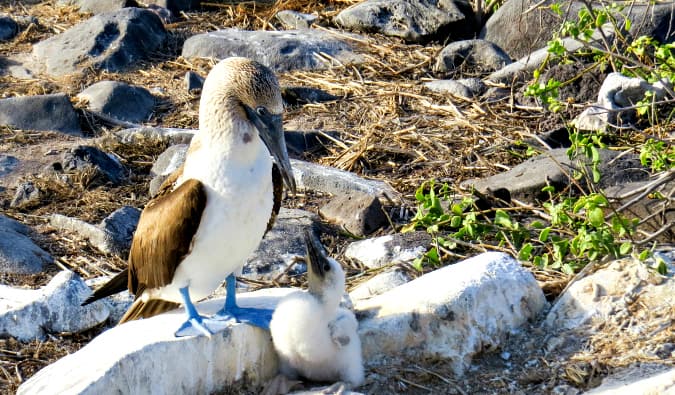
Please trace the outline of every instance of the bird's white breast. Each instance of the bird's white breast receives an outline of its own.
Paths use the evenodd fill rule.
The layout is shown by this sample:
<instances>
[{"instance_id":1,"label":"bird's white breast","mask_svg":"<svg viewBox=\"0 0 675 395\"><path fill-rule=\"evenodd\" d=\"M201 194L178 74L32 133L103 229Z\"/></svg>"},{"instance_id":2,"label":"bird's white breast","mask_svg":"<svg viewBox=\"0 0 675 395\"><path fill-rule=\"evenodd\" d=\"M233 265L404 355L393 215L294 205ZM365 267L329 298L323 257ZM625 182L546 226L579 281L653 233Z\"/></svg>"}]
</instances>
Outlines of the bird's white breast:
<instances>
[{"instance_id":1,"label":"bird's white breast","mask_svg":"<svg viewBox=\"0 0 675 395\"><path fill-rule=\"evenodd\" d=\"M207 297L223 282L228 275L240 269L249 255L255 250L263 236L271 214L273 202L272 160L267 149L257 136L257 131L252 129L251 134L255 133L253 141L247 144L234 140L235 147L219 145L206 138L200 142L201 148L187 157L182 180L199 179L206 189L207 201L198 230L194 237L191 251L178 267L171 284L160 289L156 297L177 302L182 302L178 289L189 285L191 299L197 300Z\"/></svg>"}]
</instances>

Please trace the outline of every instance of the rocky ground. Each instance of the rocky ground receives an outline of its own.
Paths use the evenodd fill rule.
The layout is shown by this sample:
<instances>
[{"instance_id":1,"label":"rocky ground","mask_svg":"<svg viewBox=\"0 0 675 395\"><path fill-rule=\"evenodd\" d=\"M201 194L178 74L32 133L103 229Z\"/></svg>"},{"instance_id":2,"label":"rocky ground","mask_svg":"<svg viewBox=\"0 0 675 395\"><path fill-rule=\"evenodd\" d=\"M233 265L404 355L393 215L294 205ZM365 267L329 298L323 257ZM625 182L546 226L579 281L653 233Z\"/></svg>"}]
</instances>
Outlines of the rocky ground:
<instances>
[{"instance_id":1,"label":"rocky ground","mask_svg":"<svg viewBox=\"0 0 675 395\"><path fill-rule=\"evenodd\" d=\"M239 31L222 33L243 56L265 53L264 61L274 68L284 89L286 131L297 133L290 156L309 163L303 180L303 193L284 199L284 206L320 215L288 213L277 232L290 243L276 247L289 257L258 254L245 274L249 288L303 285L301 265L290 265L304 249L287 236L303 226L320 223L323 244L347 269L349 290L394 267L407 281L435 268L431 264L415 270L411 257L371 265L351 244L359 239L398 234L416 213L415 190L429 178L449 185L457 196L469 194L471 184L488 203L486 210L501 206L499 189L510 191L508 209L527 219L537 212L535 195L549 182L574 185L564 167L569 139L560 138L560 130L592 104L621 105L598 96L608 71L597 69L574 80L583 63L553 67L546 75L572 81L559 91L565 107L554 113L523 93L534 68L516 60L546 45L529 39L531 46L524 49L510 33L490 31L484 36L502 47L460 40L477 36L488 17L460 1L443 6L418 7L376 26L363 26L365 18L341 12L359 1L213 3L165 2L171 10L155 6L151 12L124 16L149 30L135 31L128 26L99 34L85 57L72 42L86 42L96 28L80 30L68 43L44 40L60 37L99 13L95 2L15 1L1 3L0 12L15 22L0 21L0 203L5 214L32 229L3 230L0 249L13 250L30 235L34 269L16 270L6 252L1 261L3 286L39 290L63 270L73 271L86 281L109 275L125 267L125 250L141 209L161 176L174 168L191 136L189 132L161 138L138 127L197 129L200 78L207 75L221 47L195 35L230 28L272 32L313 25L313 33L269 47ZM363 393L578 393L598 386L602 379L625 368L642 369L635 377L673 365L673 305L665 294L665 304L650 304L645 297L629 301L621 319L594 321L592 330L547 324L546 312L475 356L464 376L454 376L451 361L426 359L369 366ZM603 189L615 188L614 196L636 197L619 188L634 182L667 196L662 215L644 226L641 237L666 252L673 248L672 168L652 175L640 164L635 151L622 149L644 139L643 133L664 141L672 152L673 131L670 117L654 124L636 123L616 134L602 160ZM4 332L0 344L0 389L11 393L40 369L87 344L115 320L104 321L78 330L50 330L47 321L32 342ZM524 262L552 303L573 278L580 282L612 265L605 259L576 276ZM485 240L464 243L440 255L443 265L492 249L517 255L512 246ZM331 180L344 176L347 193L362 199L358 210L375 213L367 224L343 215L356 209L336 201L344 190L330 188ZM106 46L130 30L143 44L124 44L132 49L144 45L139 54L110 55ZM407 242L423 251L434 245L423 230ZM658 281L646 274L635 275L639 283L663 281L672 290L672 274ZM314 163L349 172L358 178L328 172ZM550 155L528 158L527 144ZM138 88L94 84L103 81L120 81ZM8 102L1 99L31 97L31 102ZM667 115L673 106L668 102L659 111ZM127 4L123 1L110 3L113 10ZM306 14L278 15L286 9ZM257 389L239 388L231 390L255 393ZM112 220L110 214L128 205ZM124 98L115 103L112 91ZM505 70L519 63L516 73ZM394 6L381 15L398 12Z\"/></svg>"}]
</instances>

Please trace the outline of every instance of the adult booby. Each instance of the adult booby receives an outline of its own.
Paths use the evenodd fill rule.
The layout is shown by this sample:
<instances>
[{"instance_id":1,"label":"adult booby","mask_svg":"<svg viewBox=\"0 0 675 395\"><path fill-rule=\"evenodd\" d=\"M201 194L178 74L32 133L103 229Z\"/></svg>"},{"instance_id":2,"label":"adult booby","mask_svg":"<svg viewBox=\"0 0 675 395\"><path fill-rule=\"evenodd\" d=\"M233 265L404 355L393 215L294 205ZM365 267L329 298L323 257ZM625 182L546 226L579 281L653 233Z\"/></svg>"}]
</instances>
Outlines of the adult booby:
<instances>
[{"instance_id":1,"label":"adult booby","mask_svg":"<svg viewBox=\"0 0 675 395\"><path fill-rule=\"evenodd\" d=\"M362 385L364 378L360 339L357 333L358 324L352 312L338 306L345 289L345 274L338 262L328 257L319 242L307 232L305 238L307 246L308 272L308 291L299 291L288 295L280 301L273 315L270 328L274 346L280 358L280 372L288 379L305 378L314 381L341 382L351 388Z\"/></svg>"},{"instance_id":2,"label":"adult booby","mask_svg":"<svg viewBox=\"0 0 675 395\"><path fill-rule=\"evenodd\" d=\"M177 307L180 302L184 305L188 318L178 331L177 336L201 333L208 335L223 327L222 321L234 319L267 328L272 314L271 310L241 308L237 306L234 274L258 245L264 234L271 226L280 207L283 182L294 194L295 185L283 135L282 118L283 105L278 82L273 72L263 65L245 58L233 57L221 61L211 70L203 85L199 113L199 131L192 139L184 165L164 182L157 197L150 201L143 210L131 245L128 268L94 293L85 304L128 288L135 296L135 300L119 323L142 317L146 318ZM226 278L227 293L225 307L209 319L199 315L192 301L207 298L220 284Z\"/></svg>"}]
</instances>

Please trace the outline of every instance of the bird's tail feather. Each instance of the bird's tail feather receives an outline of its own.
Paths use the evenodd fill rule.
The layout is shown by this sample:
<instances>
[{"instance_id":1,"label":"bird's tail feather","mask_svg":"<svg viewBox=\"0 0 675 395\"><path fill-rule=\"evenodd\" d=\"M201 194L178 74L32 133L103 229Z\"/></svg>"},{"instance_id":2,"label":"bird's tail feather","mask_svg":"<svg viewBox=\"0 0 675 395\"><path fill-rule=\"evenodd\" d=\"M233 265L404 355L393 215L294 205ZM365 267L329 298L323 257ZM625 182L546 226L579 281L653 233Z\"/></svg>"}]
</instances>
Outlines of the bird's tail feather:
<instances>
[{"instance_id":1,"label":"bird's tail feather","mask_svg":"<svg viewBox=\"0 0 675 395\"><path fill-rule=\"evenodd\" d=\"M133 320L141 318L147 318L175 309L181 305L177 303L158 299L151 299L144 302L141 298L137 298L133 303L121 319L118 325Z\"/></svg>"},{"instance_id":2,"label":"bird's tail feather","mask_svg":"<svg viewBox=\"0 0 675 395\"><path fill-rule=\"evenodd\" d=\"M127 289L128 277L128 269L124 269L109 281L105 284L94 291L92 295L87 298L84 302L82 302L81 306L87 305L95 301L103 298L123 291Z\"/></svg>"}]
</instances>

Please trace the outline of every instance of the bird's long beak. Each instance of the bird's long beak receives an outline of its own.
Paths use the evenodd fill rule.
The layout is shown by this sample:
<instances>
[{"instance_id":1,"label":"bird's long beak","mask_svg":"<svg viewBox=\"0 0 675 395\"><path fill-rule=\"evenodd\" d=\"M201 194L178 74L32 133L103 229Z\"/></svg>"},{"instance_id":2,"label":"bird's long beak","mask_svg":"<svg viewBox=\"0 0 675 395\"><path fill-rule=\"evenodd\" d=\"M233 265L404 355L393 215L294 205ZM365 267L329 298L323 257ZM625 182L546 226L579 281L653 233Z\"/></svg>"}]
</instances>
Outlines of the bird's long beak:
<instances>
[{"instance_id":1,"label":"bird's long beak","mask_svg":"<svg viewBox=\"0 0 675 395\"><path fill-rule=\"evenodd\" d=\"M323 248L320 243L309 231L305 231L305 242L307 250L307 259L308 273L310 286L313 278L323 279L325 273L325 269L327 261Z\"/></svg>"},{"instance_id":2,"label":"bird's long beak","mask_svg":"<svg viewBox=\"0 0 675 395\"><path fill-rule=\"evenodd\" d=\"M283 130L282 115L278 115L267 113L261 114L248 106L244 105L246 111L249 118L254 124L258 130L261 137L280 169L284 182L294 195L296 192L296 185L287 151Z\"/></svg>"}]
</instances>

